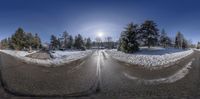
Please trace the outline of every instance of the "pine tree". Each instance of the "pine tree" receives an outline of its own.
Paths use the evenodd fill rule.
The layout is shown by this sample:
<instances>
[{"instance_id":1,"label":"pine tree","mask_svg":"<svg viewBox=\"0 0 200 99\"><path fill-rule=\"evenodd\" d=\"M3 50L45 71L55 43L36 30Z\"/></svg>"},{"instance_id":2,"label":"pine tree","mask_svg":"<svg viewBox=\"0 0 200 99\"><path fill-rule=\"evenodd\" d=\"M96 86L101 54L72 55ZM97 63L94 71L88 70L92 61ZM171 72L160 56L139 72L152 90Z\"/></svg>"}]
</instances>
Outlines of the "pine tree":
<instances>
[{"instance_id":1,"label":"pine tree","mask_svg":"<svg viewBox=\"0 0 200 99\"><path fill-rule=\"evenodd\" d=\"M4 49L9 48L9 43L7 38L3 39L1 41L1 48Z\"/></svg>"},{"instance_id":2,"label":"pine tree","mask_svg":"<svg viewBox=\"0 0 200 99\"><path fill-rule=\"evenodd\" d=\"M34 39L34 48L38 50L39 49L41 48L41 40L37 33L36 33L33 39Z\"/></svg>"},{"instance_id":3,"label":"pine tree","mask_svg":"<svg viewBox=\"0 0 200 99\"><path fill-rule=\"evenodd\" d=\"M23 29L22 28L18 28L14 35L13 34L11 38L12 44L12 48L19 50L23 50L21 49L25 48L26 44L26 35Z\"/></svg>"},{"instance_id":4,"label":"pine tree","mask_svg":"<svg viewBox=\"0 0 200 99\"><path fill-rule=\"evenodd\" d=\"M118 41L118 43L117 50L120 51L121 51L121 44L122 46L121 40L122 42L121 38L121 36Z\"/></svg>"},{"instance_id":5,"label":"pine tree","mask_svg":"<svg viewBox=\"0 0 200 99\"><path fill-rule=\"evenodd\" d=\"M198 42L196 47L198 48L196 49L200 49L200 42Z\"/></svg>"},{"instance_id":6,"label":"pine tree","mask_svg":"<svg viewBox=\"0 0 200 99\"><path fill-rule=\"evenodd\" d=\"M137 40L138 40L138 25L136 24L130 23L121 34L120 41L120 51L122 51L126 53L131 53L135 52L139 50L139 44Z\"/></svg>"},{"instance_id":7,"label":"pine tree","mask_svg":"<svg viewBox=\"0 0 200 99\"><path fill-rule=\"evenodd\" d=\"M171 44L171 40L170 39L167 35L167 34L164 29L163 29L161 33L160 40L161 45L165 48L166 46L170 46Z\"/></svg>"},{"instance_id":8,"label":"pine tree","mask_svg":"<svg viewBox=\"0 0 200 99\"><path fill-rule=\"evenodd\" d=\"M51 35L51 49L53 49L54 50L59 48L59 42L56 36L55 35Z\"/></svg>"},{"instance_id":9,"label":"pine tree","mask_svg":"<svg viewBox=\"0 0 200 99\"><path fill-rule=\"evenodd\" d=\"M8 37L8 47L10 50L12 43L11 37Z\"/></svg>"},{"instance_id":10,"label":"pine tree","mask_svg":"<svg viewBox=\"0 0 200 99\"><path fill-rule=\"evenodd\" d=\"M183 49L185 49L189 47L188 42L186 39L183 39L182 46Z\"/></svg>"},{"instance_id":11,"label":"pine tree","mask_svg":"<svg viewBox=\"0 0 200 99\"><path fill-rule=\"evenodd\" d=\"M32 34L33 33L27 33L26 36L26 43L24 47L29 48L29 50L32 50L32 47L34 47L34 38Z\"/></svg>"},{"instance_id":12,"label":"pine tree","mask_svg":"<svg viewBox=\"0 0 200 99\"><path fill-rule=\"evenodd\" d=\"M88 38L86 40L86 48L89 49L91 48L91 40L92 39Z\"/></svg>"},{"instance_id":13,"label":"pine tree","mask_svg":"<svg viewBox=\"0 0 200 99\"><path fill-rule=\"evenodd\" d=\"M68 31L64 31L62 36L63 38L63 42L64 48L67 48L68 46L68 36L69 36L67 32Z\"/></svg>"},{"instance_id":14,"label":"pine tree","mask_svg":"<svg viewBox=\"0 0 200 99\"><path fill-rule=\"evenodd\" d=\"M8 37L7 42L7 48L9 48L19 50L26 50L34 48L37 49L35 48L40 48L41 46L41 41L38 35L36 34L35 33L35 38L32 33L28 33L24 32L25 31L21 28L18 28L14 34L10 37Z\"/></svg>"},{"instance_id":15,"label":"pine tree","mask_svg":"<svg viewBox=\"0 0 200 99\"><path fill-rule=\"evenodd\" d=\"M74 43L73 38L70 34L69 36L68 47L66 48L72 49L73 47L73 41Z\"/></svg>"},{"instance_id":16,"label":"pine tree","mask_svg":"<svg viewBox=\"0 0 200 99\"><path fill-rule=\"evenodd\" d=\"M176 34L175 41L175 47L178 48L182 48L183 40L184 39L183 35L179 32Z\"/></svg>"},{"instance_id":17,"label":"pine tree","mask_svg":"<svg viewBox=\"0 0 200 99\"><path fill-rule=\"evenodd\" d=\"M79 33L76 37L75 35L75 40L74 47L79 50L85 50L84 42L82 37Z\"/></svg>"},{"instance_id":18,"label":"pine tree","mask_svg":"<svg viewBox=\"0 0 200 99\"><path fill-rule=\"evenodd\" d=\"M142 35L143 40L146 46L147 44L148 48L151 48L149 47L157 44L159 35L156 23L153 22L155 21L149 20L146 21L141 25L140 32Z\"/></svg>"}]
</instances>

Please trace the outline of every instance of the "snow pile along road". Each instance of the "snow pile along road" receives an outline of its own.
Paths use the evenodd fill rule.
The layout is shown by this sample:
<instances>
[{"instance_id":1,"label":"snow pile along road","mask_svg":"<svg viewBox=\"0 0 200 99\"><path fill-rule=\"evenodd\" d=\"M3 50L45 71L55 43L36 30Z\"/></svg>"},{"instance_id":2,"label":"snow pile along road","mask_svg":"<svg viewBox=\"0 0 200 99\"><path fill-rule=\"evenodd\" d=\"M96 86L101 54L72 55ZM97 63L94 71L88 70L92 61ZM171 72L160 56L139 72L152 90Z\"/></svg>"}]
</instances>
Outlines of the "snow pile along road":
<instances>
[{"instance_id":1,"label":"snow pile along road","mask_svg":"<svg viewBox=\"0 0 200 99\"><path fill-rule=\"evenodd\" d=\"M88 50L84 51L55 51L55 53L51 53L51 55L52 55L54 59L52 60L54 64L62 64L67 63L71 61L77 60L85 57L92 53L92 50Z\"/></svg>"},{"instance_id":2,"label":"snow pile along road","mask_svg":"<svg viewBox=\"0 0 200 99\"><path fill-rule=\"evenodd\" d=\"M147 53L146 55L147 51L146 50L144 55L143 51L139 52L140 53L131 54L127 54L120 51L114 50L107 50L106 52L111 56L116 59L121 61L136 65L140 65L143 66L148 69L157 69L165 67L172 65L177 61L193 53L193 50L186 50L178 51L171 53L167 52L169 53L164 53L160 55L155 55L150 53L155 53L155 51L153 52L149 51L148 55ZM169 50L172 51L172 49ZM168 51L163 51L166 52ZM167 48L166 50L168 50Z\"/></svg>"},{"instance_id":3,"label":"snow pile along road","mask_svg":"<svg viewBox=\"0 0 200 99\"><path fill-rule=\"evenodd\" d=\"M72 61L80 59L85 57L92 53L92 50L82 51L55 51L55 53L51 53L54 58L52 59L40 60L42 59L35 59L27 57L25 56L27 55L35 53L33 52L34 53L29 53L25 51L21 51L5 50L0 50L2 52L18 58L25 61L25 62L30 63L34 63L42 65L49 67L53 67L67 63L71 62Z\"/></svg>"},{"instance_id":4,"label":"snow pile along road","mask_svg":"<svg viewBox=\"0 0 200 99\"><path fill-rule=\"evenodd\" d=\"M0 50L0 52L2 52L13 56L20 57L25 57L27 55L32 54L38 51L34 51L30 53L31 52L26 51L22 51L8 50Z\"/></svg>"},{"instance_id":5,"label":"snow pile along road","mask_svg":"<svg viewBox=\"0 0 200 99\"><path fill-rule=\"evenodd\" d=\"M181 79L186 76L189 72L189 71L191 68L192 62L195 60L193 59L188 63L181 69L174 74L168 77L156 79L148 80L132 76L124 72L123 74L128 78L133 80L137 80L143 83L148 84L153 84L168 83L172 83L177 81Z\"/></svg>"}]
</instances>

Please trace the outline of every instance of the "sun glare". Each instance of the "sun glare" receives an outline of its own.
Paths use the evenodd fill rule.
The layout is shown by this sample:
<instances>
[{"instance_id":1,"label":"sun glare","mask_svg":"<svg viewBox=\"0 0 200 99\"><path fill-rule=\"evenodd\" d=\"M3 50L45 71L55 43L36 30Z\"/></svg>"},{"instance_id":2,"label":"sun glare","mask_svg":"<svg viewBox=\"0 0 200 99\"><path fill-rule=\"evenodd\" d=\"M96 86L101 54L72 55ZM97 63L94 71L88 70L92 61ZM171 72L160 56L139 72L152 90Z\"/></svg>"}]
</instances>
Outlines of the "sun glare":
<instances>
[{"instance_id":1,"label":"sun glare","mask_svg":"<svg viewBox=\"0 0 200 99\"><path fill-rule=\"evenodd\" d=\"M103 34L103 32L99 32L97 33L98 37L103 37L104 32Z\"/></svg>"}]
</instances>

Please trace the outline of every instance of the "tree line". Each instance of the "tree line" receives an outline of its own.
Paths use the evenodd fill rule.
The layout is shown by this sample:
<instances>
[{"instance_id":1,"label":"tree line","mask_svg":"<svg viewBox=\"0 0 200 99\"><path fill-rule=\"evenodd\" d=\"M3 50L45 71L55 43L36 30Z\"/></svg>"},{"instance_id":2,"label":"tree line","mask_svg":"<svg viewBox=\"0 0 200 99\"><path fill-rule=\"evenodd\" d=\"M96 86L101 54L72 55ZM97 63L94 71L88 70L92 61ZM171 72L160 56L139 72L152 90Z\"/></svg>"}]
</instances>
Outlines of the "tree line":
<instances>
[{"instance_id":1,"label":"tree line","mask_svg":"<svg viewBox=\"0 0 200 99\"><path fill-rule=\"evenodd\" d=\"M90 38L83 38L80 34L76 35L73 39L73 36L69 35L69 33L68 32L64 31L61 37L56 37L55 35L51 35L50 44L50 49L54 50L58 49L63 50L70 49L83 50L90 49L92 44L92 42Z\"/></svg>"},{"instance_id":2,"label":"tree line","mask_svg":"<svg viewBox=\"0 0 200 99\"><path fill-rule=\"evenodd\" d=\"M37 33L34 34L26 32L21 28L18 28L14 34L10 37L6 38L1 41L1 47L5 49L7 48L11 49L20 50L35 49L40 49L42 47L41 44L41 40Z\"/></svg>"},{"instance_id":3,"label":"tree line","mask_svg":"<svg viewBox=\"0 0 200 99\"><path fill-rule=\"evenodd\" d=\"M152 46L163 46L164 48L167 47L173 47L181 49L184 49L189 47L189 43L188 40L186 40L181 32L178 32L176 35L174 42L173 41L167 34L164 29L161 31L161 35L159 32L159 28L158 30L157 25L154 21L150 20L146 20L145 22L140 25L132 23L128 24L125 28L123 32L121 34L119 40L118 50L127 53L133 53L139 50L139 46L148 46L149 49Z\"/></svg>"},{"instance_id":4,"label":"tree line","mask_svg":"<svg viewBox=\"0 0 200 99\"><path fill-rule=\"evenodd\" d=\"M2 40L1 41L1 48L3 49L7 49L24 50L31 50L33 49L38 50L42 48L43 47L41 41L41 40L38 34L37 33L33 34L28 32L25 32L22 28L18 28L14 34L10 37L6 38ZM64 31L61 37L56 37L55 35L51 35L49 47L48 49L53 50L63 50L72 49L81 50L90 49L92 44L92 42L90 38L84 38L79 34L73 38L73 36L69 35L70 34L65 31Z\"/></svg>"},{"instance_id":5,"label":"tree line","mask_svg":"<svg viewBox=\"0 0 200 99\"><path fill-rule=\"evenodd\" d=\"M133 53L139 50L139 46L148 46L149 48L152 46L158 46L169 47L173 47L181 49L185 49L189 47L190 46L190 42L186 39L182 33L180 32L177 33L175 39L170 38L163 28L161 31L157 28L157 24L154 21L150 20L146 20L145 22L140 25L132 23L128 24L122 32L121 34L118 42L114 42L111 37L106 37L104 41L102 41L102 38L96 37L96 42L94 41L92 42L90 38L83 38L81 34L79 34L74 37L71 35L66 31L65 31L59 36L51 35L50 39L50 43L48 46L50 50L67 50L71 49L76 50L84 50L89 49L92 47L102 48L106 48L110 49L114 48L118 45L117 49L124 52L129 53ZM18 50L22 50L39 49L43 48L40 37L37 33L33 34L29 32L25 32L22 28L18 28L12 36L4 39L1 42L1 48L6 48Z\"/></svg>"}]
</instances>

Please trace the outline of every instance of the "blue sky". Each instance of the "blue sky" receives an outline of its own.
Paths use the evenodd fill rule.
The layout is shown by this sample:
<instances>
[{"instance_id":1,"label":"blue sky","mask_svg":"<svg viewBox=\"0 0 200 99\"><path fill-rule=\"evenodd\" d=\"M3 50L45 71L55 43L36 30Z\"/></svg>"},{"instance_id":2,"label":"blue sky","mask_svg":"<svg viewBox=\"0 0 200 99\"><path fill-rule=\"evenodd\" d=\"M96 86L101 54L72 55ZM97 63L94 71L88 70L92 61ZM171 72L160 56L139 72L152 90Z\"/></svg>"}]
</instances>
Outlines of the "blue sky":
<instances>
[{"instance_id":1,"label":"blue sky","mask_svg":"<svg viewBox=\"0 0 200 99\"><path fill-rule=\"evenodd\" d=\"M103 32L105 36L112 36L116 40L117 40L121 32L126 25L131 22L140 24L144 21L149 19L154 21L158 24L158 28L160 29L164 28L167 33L173 38L178 31L182 32L186 38L191 40L195 43L200 40L200 1L196 0L0 0L0 39L7 37L14 33L18 27L22 27L27 32L38 33L41 37L44 42L48 42L52 33L58 36L65 30L69 32L73 36L79 33L86 37L96 38L98 32Z\"/></svg>"}]
</instances>

